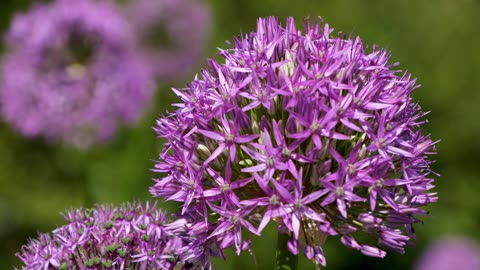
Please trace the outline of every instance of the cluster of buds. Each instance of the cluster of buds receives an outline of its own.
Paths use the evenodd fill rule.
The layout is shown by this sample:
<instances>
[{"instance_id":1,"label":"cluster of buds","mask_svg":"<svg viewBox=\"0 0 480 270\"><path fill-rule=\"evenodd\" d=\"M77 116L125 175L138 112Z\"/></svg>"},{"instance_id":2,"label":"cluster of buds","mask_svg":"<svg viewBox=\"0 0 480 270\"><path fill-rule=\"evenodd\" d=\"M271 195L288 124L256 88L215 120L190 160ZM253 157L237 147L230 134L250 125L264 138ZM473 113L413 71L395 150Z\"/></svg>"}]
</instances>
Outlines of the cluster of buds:
<instances>
[{"instance_id":1,"label":"cluster of buds","mask_svg":"<svg viewBox=\"0 0 480 270\"><path fill-rule=\"evenodd\" d=\"M138 204L128 204L118 208L108 205L100 205L93 209L80 209L72 210L65 214L68 224L58 228L49 234L40 234L38 239L31 240L17 255L22 261L24 265L21 269L30 270L38 269L81 270L95 270L102 269L106 270L173 269L206 269L210 267L210 256L219 254L211 243L203 241L189 229L192 218L188 216L182 217L168 224L167 215L154 205Z\"/></svg>"}]
</instances>

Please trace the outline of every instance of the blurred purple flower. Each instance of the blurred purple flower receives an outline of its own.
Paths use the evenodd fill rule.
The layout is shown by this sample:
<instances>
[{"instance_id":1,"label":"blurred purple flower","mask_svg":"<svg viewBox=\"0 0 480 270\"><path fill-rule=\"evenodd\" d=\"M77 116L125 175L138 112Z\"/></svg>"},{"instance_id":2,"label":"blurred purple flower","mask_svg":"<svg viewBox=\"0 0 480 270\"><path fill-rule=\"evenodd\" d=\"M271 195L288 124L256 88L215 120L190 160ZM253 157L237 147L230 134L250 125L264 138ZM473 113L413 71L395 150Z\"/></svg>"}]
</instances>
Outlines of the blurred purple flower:
<instances>
[{"instance_id":1,"label":"blurred purple flower","mask_svg":"<svg viewBox=\"0 0 480 270\"><path fill-rule=\"evenodd\" d=\"M235 39L231 49L221 50L225 63L209 60L210 70L204 70L185 89L173 89L182 101L176 105L178 110L158 120L156 130L160 137L167 139L154 171L167 174L151 187L151 194L184 203L183 211L196 211L204 214L204 225L223 247L235 246L237 253L249 248L250 239L244 235L259 235L270 221L276 221L280 231L290 234L288 248L296 255L300 250L315 263L325 265L322 246L327 235L340 235L342 243L369 256L382 257L386 254L383 248L403 253L414 233L412 225L427 213L421 207L437 200L436 194L428 191L433 187L428 156L434 152L433 143L428 135L423 135L419 127L426 121L420 119L425 115L409 96L418 87L410 75L393 69L397 64L388 64L389 52L374 46L368 53L360 38L330 36L333 30L327 24L305 21L305 34L296 29L293 18L288 18L286 26L282 27L274 17L258 19L257 31ZM372 240L365 244L358 243L354 236L369 235Z\"/></svg>"},{"instance_id":2,"label":"blurred purple flower","mask_svg":"<svg viewBox=\"0 0 480 270\"><path fill-rule=\"evenodd\" d=\"M76 269L80 270L107 269L206 269L210 268L209 255L217 254L201 235L192 235L187 228L191 225L190 218L179 218L174 222L168 223L166 214L152 205L146 204L128 204L118 208L110 205L100 205L93 209L78 209L69 211L65 216L68 224L58 228L49 234L40 234L38 239L30 240L28 245L23 246L21 250L17 255L23 263L22 269L28 270L39 269Z\"/></svg>"},{"instance_id":3,"label":"blurred purple flower","mask_svg":"<svg viewBox=\"0 0 480 270\"><path fill-rule=\"evenodd\" d=\"M160 79L177 79L182 77L189 73L198 63L203 52L205 43L208 39L212 23L210 18L211 14L209 8L203 0L129 0L124 7L124 11L129 21L134 27L147 58L155 75Z\"/></svg>"},{"instance_id":4,"label":"blurred purple flower","mask_svg":"<svg viewBox=\"0 0 480 270\"><path fill-rule=\"evenodd\" d=\"M449 270L453 269L458 270L476 270L480 269L480 247L471 240L459 238L447 238L436 242L431 246L421 255L414 268L416 270Z\"/></svg>"},{"instance_id":5,"label":"blurred purple flower","mask_svg":"<svg viewBox=\"0 0 480 270\"><path fill-rule=\"evenodd\" d=\"M44 136L50 140L85 146L109 139L114 135L120 123L124 122L132 124L142 116L151 99L154 87L148 66L136 52L134 38L128 22L111 3L86 0L73 1L59 0L54 3L36 6L26 14L18 14L14 19L6 36L7 52L2 62L1 73L2 82L0 91L1 111L3 118L26 136Z\"/></svg>"}]
</instances>

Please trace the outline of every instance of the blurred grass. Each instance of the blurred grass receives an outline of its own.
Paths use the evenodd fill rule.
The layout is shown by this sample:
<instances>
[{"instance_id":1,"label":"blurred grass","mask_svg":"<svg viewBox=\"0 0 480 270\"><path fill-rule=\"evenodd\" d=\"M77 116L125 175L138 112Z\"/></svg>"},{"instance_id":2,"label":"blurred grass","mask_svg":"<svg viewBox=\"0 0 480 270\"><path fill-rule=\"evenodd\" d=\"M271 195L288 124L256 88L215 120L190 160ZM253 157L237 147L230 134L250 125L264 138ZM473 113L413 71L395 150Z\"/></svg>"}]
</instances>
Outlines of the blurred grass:
<instances>
[{"instance_id":1,"label":"blurred grass","mask_svg":"<svg viewBox=\"0 0 480 270\"><path fill-rule=\"evenodd\" d=\"M320 16L337 31L361 36L367 44L387 47L392 53L392 60L401 62L400 68L411 72L422 86L414 95L425 110L432 111L427 117L431 122L425 126L426 131L432 133L435 140L439 140L434 170L442 175L436 182L441 201L430 207L431 216L425 219L425 225L417 226L418 245L408 249L405 255L391 253L383 260L366 257L340 245L337 237L328 239L325 249L329 269L409 269L424 247L438 237L449 234L463 235L480 241L480 212L480 143L477 137L480 132L480 93L479 89L480 59L480 1L466 0L406 0L380 1L340 0L334 1L288 0L239 1L211 0L214 16L214 28L205 56L215 56L217 47L225 47L224 41L241 32L246 33L254 29L257 17L271 15L283 18L292 14L300 24L303 18ZM148 189L155 175L149 171L161 145L151 128L157 116L165 111L174 98L168 89L173 86L182 86L193 76L188 76L183 82L161 82L154 106L141 123L132 128L124 128L113 143L84 152L21 137L4 124L0 124L0 237L0 269L11 269L12 264L19 264L14 254L28 237L36 237L36 231L49 231L64 221L59 213L71 208L91 204L82 189L82 182L87 181L93 201L101 203L117 203L134 199L151 200ZM216 269L272 269L276 233L271 225L263 237L254 241L253 255L245 254L240 257L229 251L226 262L216 261ZM5 30L11 17L16 10L25 10L32 1L20 0L5 0L0 3L0 31ZM299 269L313 269L312 264L301 258Z\"/></svg>"}]
</instances>

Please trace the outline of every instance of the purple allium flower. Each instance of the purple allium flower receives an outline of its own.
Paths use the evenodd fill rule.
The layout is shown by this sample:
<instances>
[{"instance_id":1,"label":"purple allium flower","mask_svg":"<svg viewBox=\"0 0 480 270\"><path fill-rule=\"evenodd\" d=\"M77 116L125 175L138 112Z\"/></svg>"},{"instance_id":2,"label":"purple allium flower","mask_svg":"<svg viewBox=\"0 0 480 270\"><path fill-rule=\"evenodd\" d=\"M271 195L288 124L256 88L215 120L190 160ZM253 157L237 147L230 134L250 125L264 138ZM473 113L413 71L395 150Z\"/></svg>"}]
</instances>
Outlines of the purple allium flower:
<instances>
[{"instance_id":1,"label":"purple allium flower","mask_svg":"<svg viewBox=\"0 0 480 270\"><path fill-rule=\"evenodd\" d=\"M424 254L419 259L414 269L417 270L449 270L453 269L460 270L476 270L480 269L480 247L471 240L459 238L448 238L438 241L428 248Z\"/></svg>"},{"instance_id":2,"label":"purple allium flower","mask_svg":"<svg viewBox=\"0 0 480 270\"><path fill-rule=\"evenodd\" d=\"M151 187L151 194L170 200L184 202L183 210L204 213L204 224L223 248L234 246L238 253L249 248L250 239L244 234L259 235L270 221L276 222L280 230L291 236L287 246L293 254L298 254L300 250L315 263L325 265L322 247L327 236L338 235L343 244L370 256L385 257L384 248L403 253L406 245L414 236L412 225L427 213L422 207L437 200L436 193L428 192L433 186L428 155L435 151L429 135L423 135L420 128L424 114L410 96L417 87L410 74L393 69L396 64L388 64L389 52L375 47L368 51L359 37L331 36L332 30L327 24L305 21L305 32L296 29L293 18L288 18L285 28L273 17L259 19L256 32L235 39L232 48L220 51L225 63L209 60L210 70L204 70L185 89L173 89L182 100L176 111L157 120L156 132L167 140L154 171L168 174ZM367 239L365 243L358 243L355 236Z\"/></svg>"},{"instance_id":3,"label":"purple allium flower","mask_svg":"<svg viewBox=\"0 0 480 270\"><path fill-rule=\"evenodd\" d=\"M192 71L192 68L198 63L203 52L204 46L209 36L211 26L210 11L207 5L201 0L130 0L125 5L124 9L127 17L135 29L139 39L142 43L145 55L150 62L153 71L158 78L163 79L178 79Z\"/></svg>"},{"instance_id":4,"label":"purple allium flower","mask_svg":"<svg viewBox=\"0 0 480 270\"><path fill-rule=\"evenodd\" d=\"M108 269L210 269L209 255L219 254L213 249L214 245L207 244L207 240L201 238L201 234L194 234L189 231L192 219L188 217L182 217L171 223L167 223L167 215L154 205L136 203L116 207L109 205L99 205L92 209L78 209L69 211L65 216L68 224L58 228L49 234L40 234L38 238L29 241L28 245L23 246L21 250L17 255L23 263L22 268L26 270L41 269L75 269L79 270Z\"/></svg>"},{"instance_id":5,"label":"purple allium flower","mask_svg":"<svg viewBox=\"0 0 480 270\"><path fill-rule=\"evenodd\" d=\"M18 14L14 19L6 36L7 52L2 62L1 71L2 84L0 88L1 110L4 119L26 136L44 136L50 140L86 146L98 141L103 141L112 137L121 122L134 123L142 116L152 96L154 87L148 66L135 49L133 34L128 22L111 3L86 0L73 1L59 0L51 4L37 6L25 14Z\"/></svg>"}]
</instances>

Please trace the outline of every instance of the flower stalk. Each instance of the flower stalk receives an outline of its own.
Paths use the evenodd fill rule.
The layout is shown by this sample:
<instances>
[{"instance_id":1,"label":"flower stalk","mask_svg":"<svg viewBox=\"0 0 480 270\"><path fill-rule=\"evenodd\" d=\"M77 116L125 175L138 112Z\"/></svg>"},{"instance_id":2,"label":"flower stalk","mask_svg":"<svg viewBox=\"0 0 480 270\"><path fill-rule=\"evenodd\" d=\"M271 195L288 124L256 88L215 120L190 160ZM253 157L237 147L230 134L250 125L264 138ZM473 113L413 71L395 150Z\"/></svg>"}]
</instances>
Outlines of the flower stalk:
<instances>
[{"instance_id":1,"label":"flower stalk","mask_svg":"<svg viewBox=\"0 0 480 270\"><path fill-rule=\"evenodd\" d=\"M277 247L276 252L275 265L274 269L277 270L295 270L297 269L298 261L298 255L293 254L288 250L287 243L289 239L289 238L288 234L283 233L279 231L278 233L277 240Z\"/></svg>"}]
</instances>

